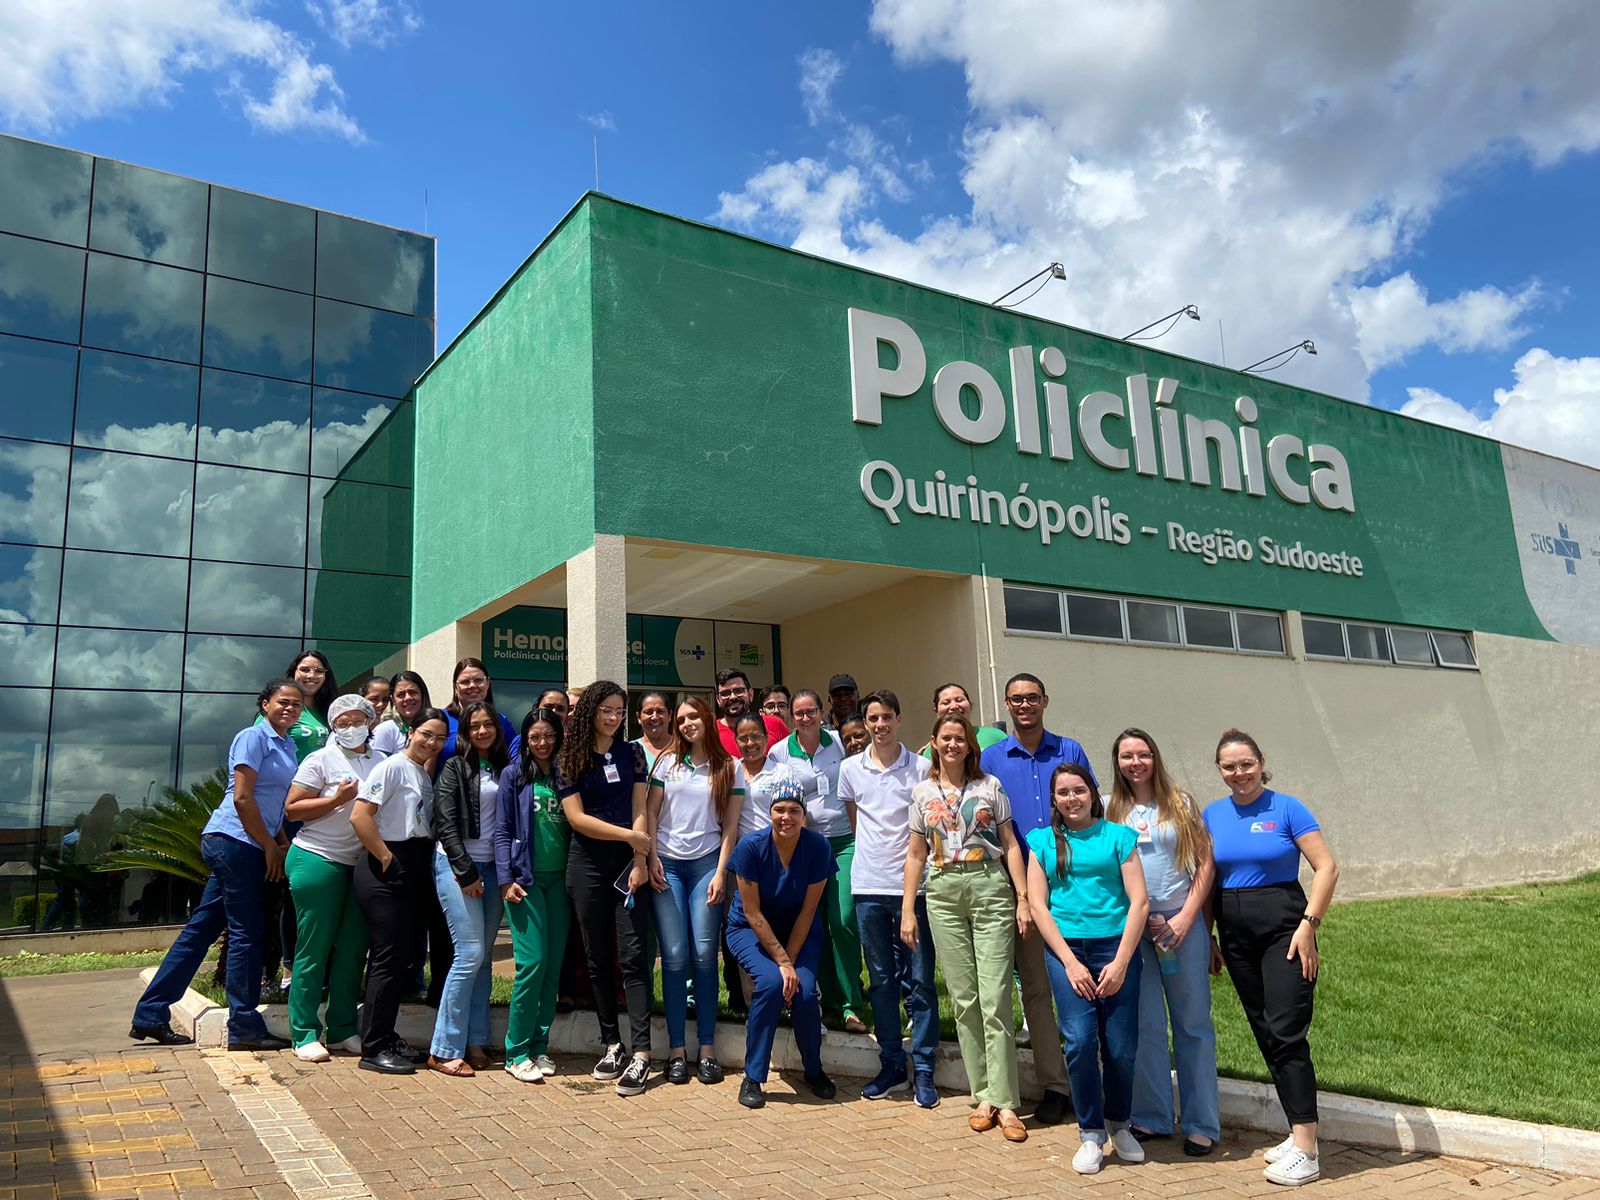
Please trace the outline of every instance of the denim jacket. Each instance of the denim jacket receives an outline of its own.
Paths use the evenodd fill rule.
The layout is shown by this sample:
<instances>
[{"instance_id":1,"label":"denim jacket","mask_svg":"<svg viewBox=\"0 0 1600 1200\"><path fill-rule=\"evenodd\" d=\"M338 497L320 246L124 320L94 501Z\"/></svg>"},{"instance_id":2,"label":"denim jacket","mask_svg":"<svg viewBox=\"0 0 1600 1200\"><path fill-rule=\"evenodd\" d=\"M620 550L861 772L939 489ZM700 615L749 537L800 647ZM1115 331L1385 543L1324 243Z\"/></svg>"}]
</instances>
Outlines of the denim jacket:
<instances>
[{"instance_id":1,"label":"denim jacket","mask_svg":"<svg viewBox=\"0 0 1600 1200\"><path fill-rule=\"evenodd\" d=\"M502 886L513 882L530 889L534 884L533 864L535 849L534 813L532 807L534 796L533 781L525 778L519 762L502 774L493 839L497 878Z\"/></svg>"}]
</instances>

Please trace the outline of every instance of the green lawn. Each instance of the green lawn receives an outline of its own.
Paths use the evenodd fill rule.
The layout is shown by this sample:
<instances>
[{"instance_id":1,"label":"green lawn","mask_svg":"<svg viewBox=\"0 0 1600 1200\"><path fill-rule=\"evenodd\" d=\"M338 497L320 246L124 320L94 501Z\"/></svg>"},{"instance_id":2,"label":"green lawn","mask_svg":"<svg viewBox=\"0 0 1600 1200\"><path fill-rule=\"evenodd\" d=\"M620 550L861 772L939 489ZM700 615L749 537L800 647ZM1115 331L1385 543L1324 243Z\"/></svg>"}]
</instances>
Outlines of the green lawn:
<instances>
[{"instance_id":1,"label":"green lawn","mask_svg":"<svg viewBox=\"0 0 1600 1200\"><path fill-rule=\"evenodd\" d=\"M110 953L39 954L23 951L14 955L0 956L0 978L59 974L125 968L142 968L159 964L166 953L162 950Z\"/></svg>"},{"instance_id":2,"label":"green lawn","mask_svg":"<svg viewBox=\"0 0 1600 1200\"><path fill-rule=\"evenodd\" d=\"M1600 1130L1600 994L1595 930L1600 930L1600 877L1599 873L1564 883L1527 885L1445 896L1342 903L1331 912L1320 939L1324 956L1313 1039L1320 1085L1329 1091ZM1266 1080L1265 1071L1231 986L1224 976L1214 986L1219 1068L1226 1077ZM0 957L0 976L154 964L159 954ZM941 982L940 1013L944 1037L953 1041L949 1007ZM494 1004L508 1003L510 979L495 979ZM196 985L219 1002L206 972Z\"/></svg>"}]
</instances>

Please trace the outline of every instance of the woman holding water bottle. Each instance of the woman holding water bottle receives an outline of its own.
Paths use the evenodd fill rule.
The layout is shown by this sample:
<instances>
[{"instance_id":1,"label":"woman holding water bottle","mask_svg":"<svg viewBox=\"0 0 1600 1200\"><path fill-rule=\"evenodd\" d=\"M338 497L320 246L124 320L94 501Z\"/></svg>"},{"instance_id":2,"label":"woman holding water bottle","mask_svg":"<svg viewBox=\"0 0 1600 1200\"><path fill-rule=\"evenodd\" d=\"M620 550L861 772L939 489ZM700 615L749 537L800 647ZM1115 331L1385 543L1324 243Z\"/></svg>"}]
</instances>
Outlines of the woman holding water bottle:
<instances>
[{"instance_id":1,"label":"woman holding water bottle","mask_svg":"<svg viewBox=\"0 0 1600 1200\"><path fill-rule=\"evenodd\" d=\"M1168 1049L1168 1023L1177 1070L1185 1155L1200 1157L1210 1154L1220 1134L1215 1035L1211 1014L1209 977L1214 956L1202 911L1215 879L1210 836L1194 798L1172 784L1154 739L1140 728L1127 728L1114 740L1112 755L1116 770L1107 810L1108 820L1134 829L1149 896L1149 913L1140 951L1143 962L1131 1129L1138 1140L1169 1136L1175 1127Z\"/></svg>"}]
</instances>

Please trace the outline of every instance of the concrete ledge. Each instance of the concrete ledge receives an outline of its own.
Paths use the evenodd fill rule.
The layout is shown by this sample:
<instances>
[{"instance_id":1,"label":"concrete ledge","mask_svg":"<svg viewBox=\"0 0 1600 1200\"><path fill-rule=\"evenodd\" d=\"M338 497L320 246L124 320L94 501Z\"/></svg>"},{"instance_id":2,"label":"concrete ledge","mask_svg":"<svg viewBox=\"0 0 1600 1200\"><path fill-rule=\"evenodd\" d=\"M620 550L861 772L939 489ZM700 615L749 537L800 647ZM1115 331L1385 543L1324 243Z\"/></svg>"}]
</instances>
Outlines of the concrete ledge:
<instances>
[{"instance_id":1,"label":"concrete ledge","mask_svg":"<svg viewBox=\"0 0 1600 1200\"><path fill-rule=\"evenodd\" d=\"M168 949L182 929L183 925L162 925L158 926L132 926L53 932L15 934L0 936L0 956L14 955L23 951L38 954L114 953Z\"/></svg>"},{"instance_id":2,"label":"concrete ledge","mask_svg":"<svg viewBox=\"0 0 1600 1200\"><path fill-rule=\"evenodd\" d=\"M1600 1177L1600 1133L1319 1092L1320 1133L1329 1140L1384 1150L1477 1159L1568 1174ZM1225 1078L1219 1081L1221 1117L1225 1126L1281 1135L1288 1130L1273 1088L1268 1084ZM824 1067L841 1077L870 1078L878 1069L877 1043L871 1036L829 1032L823 1042ZM191 989L173 1009L173 1027L192 1034L200 1047L220 1048L226 1045L227 1012ZM582 1011L556 1016L549 1043L554 1053L598 1056L602 1049L593 1013ZM428 1046L437 1014L423 1005L406 1005L401 1008L397 1031L416 1047ZM940 1087L959 1094L966 1093L967 1081L957 1045L940 1043L934 1081ZM724 1022L717 1025L716 1050L725 1067L742 1067L744 1059L745 1026ZM781 1027L774 1042L773 1069L800 1071L800 1058L791 1030ZM280 1036L288 1037L287 1008L278 1004L260 1007L268 1029ZM1024 1092L1033 1096L1031 1050L1018 1051ZM653 1021L652 1051L658 1060L666 1056L665 1021ZM498 1007L491 1010L491 1037L504 1038L508 1012ZM141 973L146 984L154 973L153 967Z\"/></svg>"}]
</instances>

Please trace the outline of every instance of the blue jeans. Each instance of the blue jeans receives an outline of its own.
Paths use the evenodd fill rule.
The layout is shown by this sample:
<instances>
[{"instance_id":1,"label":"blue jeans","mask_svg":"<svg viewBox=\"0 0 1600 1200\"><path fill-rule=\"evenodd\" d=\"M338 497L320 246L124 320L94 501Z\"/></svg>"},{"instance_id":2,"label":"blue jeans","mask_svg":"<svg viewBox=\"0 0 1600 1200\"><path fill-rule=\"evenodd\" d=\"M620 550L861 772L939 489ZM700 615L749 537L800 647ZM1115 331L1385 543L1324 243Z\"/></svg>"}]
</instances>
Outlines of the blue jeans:
<instances>
[{"instance_id":1,"label":"blue jeans","mask_svg":"<svg viewBox=\"0 0 1600 1200\"><path fill-rule=\"evenodd\" d=\"M434 881L454 947L454 958L446 978L430 1050L435 1057L445 1061L462 1058L468 1046L487 1046L490 1042L489 1006L492 981L492 948L502 920L503 906L494 862L475 862L484 891L480 897L468 897L456 880L444 853L434 851Z\"/></svg>"},{"instance_id":2,"label":"blue jeans","mask_svg":"<svg viewBox=\"0 0 1600 1200\"><path fill-rule=\"evenodd\" d=\"M229 935L225 984L229 1003L228 1036L235 1040L255 1039L266 1034L265 1024L257 1010L260 1000L264 930L265 855L257 845L214 833L201 836L201 854L211 872L199 902L136 1006L132 1023L137 1026L154 1026L169 1022L171 1006L181 998L202 964L206 954L226 927Z\"/></svg>"},{"instance_id":3,"label":"blue jeans","mask_svg":"<svg viewBox=\"0 0 1600 1200\"><path fill-rule=\"evenodd\" d=\"M1183 1129L1187 1135L1201 1135L1216 1141L1220 1136L1220 1123L1215 1038L1211 1009L1209 940L1198 921L1176 951L1177 970L1161 974L1158 956L1148 939L1141 940L1142 977L1139 1002L1139 1031L1131 1119L1134 1126L1169 1135L1175 1128L1170 1069L1175 1058ZM1169 1013L1172 1054L1167 1053ZM1170 918L1178 909L1161 912Z\"/></svg>"},{"instance_id":4,"label":"blue jeans","mask_svg":"<svg viewBox=\"0 0 1600 1200\"><path fill-rule=\"evenodd\" d=\"M714 1045L718 990L718 954L723 906L706 903L706 888L716 869L721 851L714 851L693 860L660 858L668 890L650 893L658 938L662 972L662 991L669 1048L684 1047L691 950L696 1004L697 1033L700 1045Z\"/></svg>"},{"instance_id":5,"label":"blue jeans","mask_svg":"<svg viewBox=\"0 0 1600 1200\"><path fill-rule=\"evenodd\" d=\"M1105 1144L1107 1123L1114 1129L1129 1125L1139 1029L1138 1024L1141 963L1138 954L1131 960L1122 987L1109 998L1087 1001L1074 992L1065 967L1054 953L1046 953L1047 966L1062 1034L1074 1107L1078 1120L1081 1140ZM1114 959L1121 937L1065 939L1075 958L1095 976Z\"/></svg>"},{"instance_id":6,"label":"blue jeans","mask_svg":"<svg viewBox=\"0 0 1600 1200\"><path fill-rule=\"evenodd\" d=\"M768 1079L772 1050L779 1019L786 1006L783 997L781 971L763 947L757 935L747 927L729 931L729 947L754 985L746 1021L747 1043L743 1073L749 1079L762 1084ZM801 1057L803 1073L808 1077L822 1074L821 1050L822 1034L820 1004L816 976L822 949L821 938L809 938L794 965L800 986L788 1005L796 1045Z\"/></svg>"},{"instance_id":7,"label":"blue jeans","mask_svg":"<svg viewBox=\"0 0 1600 1200\"><path fill-rule=\"evenodd\" d=\"M900 938L902 900L901 896L855 895L855 908L869 980L868 995L883 1067L904 1071L906 1063L900 1024L900 1004L903 993L912 1028L912 1059L916 1071L933 1071L939 1037L932 937L923 896L916 897L915 909L919 930L918 950L911 951Z\"/></svg>"}]
</instances>

